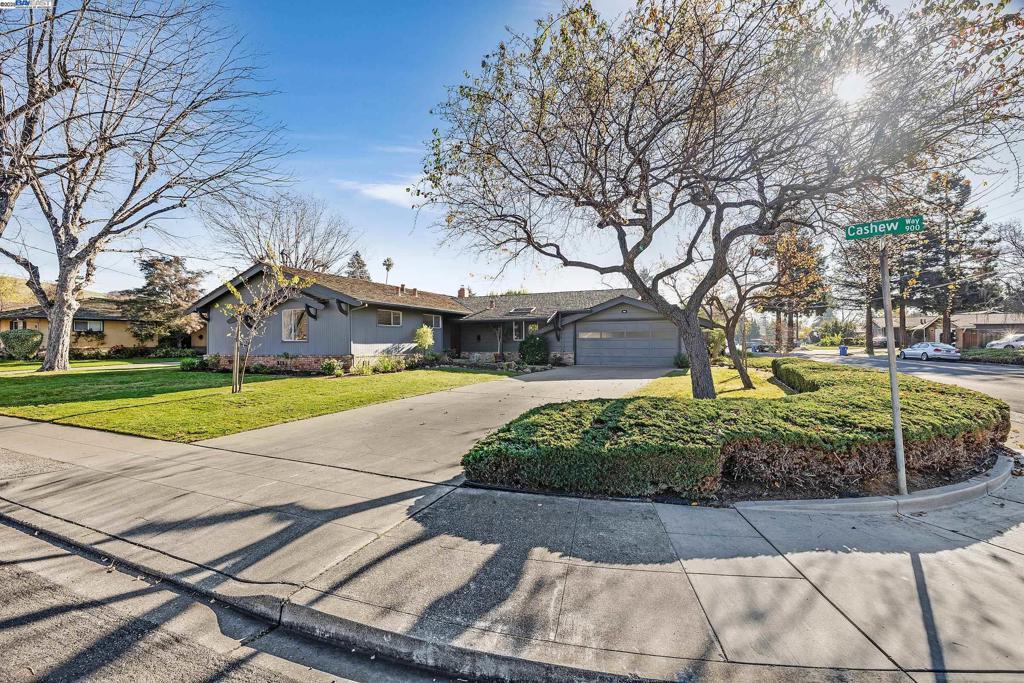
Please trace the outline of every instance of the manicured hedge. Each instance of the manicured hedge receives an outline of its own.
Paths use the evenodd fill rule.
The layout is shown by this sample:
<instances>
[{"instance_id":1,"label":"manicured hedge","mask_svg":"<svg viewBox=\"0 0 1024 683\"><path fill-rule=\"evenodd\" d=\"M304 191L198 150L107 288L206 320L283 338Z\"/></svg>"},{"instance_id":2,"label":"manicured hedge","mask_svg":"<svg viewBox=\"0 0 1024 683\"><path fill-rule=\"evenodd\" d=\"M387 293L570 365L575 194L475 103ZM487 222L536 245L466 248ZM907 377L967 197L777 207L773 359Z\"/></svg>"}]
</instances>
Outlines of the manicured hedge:
<instances>
[{"instance_id":1,"label":"manicured hedge","mask_svg":"<svg viewBox=\"0 0 1024 683\"><path fill-rule=\"evenodd\" d=\"M1010 349L967 349L962 352L962 359L966 361L1003 364L1024 365L1024 350Z\"/></svg>"},{"instance_id":2,"label":"manicured hedge","mask_svg":"<svg viewBox=\"0 0 1024 683\"><path fill-rule=\"evenodd\" d=\"M887 375L877 371L780 357L771 363L775 376L801 393L777 399L734 399L727 401L702 401L643 397L548 404L527 412L479 442L463 459L466 476L473 481L521 488L618 495L647 495L669 490L690 497L707 497L719 488L722 477L759 482L766 487L789 486L828 495L855 487L892 468L892 438ZM993 445L1005 440L1009 427L1009 408L1005 403L973 391L902 375L900 381L908 469L913 471L954 472L976 465Z\"/></svg>"}]
</instances>

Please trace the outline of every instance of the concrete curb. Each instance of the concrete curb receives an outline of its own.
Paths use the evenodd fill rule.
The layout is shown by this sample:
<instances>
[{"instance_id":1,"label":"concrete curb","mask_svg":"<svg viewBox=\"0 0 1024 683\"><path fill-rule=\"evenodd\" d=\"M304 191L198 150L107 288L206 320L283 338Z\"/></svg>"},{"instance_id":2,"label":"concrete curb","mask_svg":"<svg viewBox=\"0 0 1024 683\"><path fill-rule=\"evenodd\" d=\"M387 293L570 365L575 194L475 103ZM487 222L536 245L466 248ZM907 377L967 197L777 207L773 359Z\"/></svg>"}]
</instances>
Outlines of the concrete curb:
<instances>
[{"instance_id":1,"label":"concrete curb","mask_svg":"<svg viewBox=\"0 0 1024 683\"><path fill-rule=\"evenodd\" d=\"M123 540L32 509L7 500L8 506L17 506L19 514L0 509L0 518L35 534L110 560L115 564L173 584L191 594L204 599L212 599L266 622L331 644L370 651L390 660L450 676L461 676L484 681L536 681L544 683L630 683L671 681L675 678L616 674L460 647L387 630L290 602L290 597L301 589L295 586L249 584L221 576L215 581L216 588L208 588L209 571L199 565L169 557ZM697 670L709 662L693 660L691 665ZM676 665L685 664L686 660L675 660Z\"/></svg>"},{"instance_id":2,"label":"concrete curb","mask_svg":"<svg viewBox=\"0 0 1024 683\"><path fill-rule=\"evenodd\" d=\"M170 583L201 599L215 600L265 622L331 644L372 652L383 658L448 676L483 681L535 681L542 683L665 683L684 680L739 681L746 683L809 683L821 681L880 683L894 683L905 680L896 669L801 668L789 666L631 654L624 662L616 659L621 653L539 641L528 647L522 639L485 632L476 634L484 648L494 640L515 641L507 654L412 636L291 601L294 596L312 590L289 584L256 584L235 580L198 565L169 556L16 503L9 503L0 510L0 518L15 526L92 555L110 559L111 563ZM567 665L566 660L578 661L582 666ZM524 651L536 658L515 656Z\"/></svg>"},{"instance_id":3,"label":"concrete curb","mask_svg":"<svg viewBox=\"0 0 1024 683\"><path fill-rule=\"evenodd\" d=\"M986 472L959 483L916 492L905 496L879 496L845 499L824 499L769 501L748 501L735 503L733 507L742 511L750 510L878 513L906 514L929 511L984 496L1004 485L1012 475L1013 459L1008 456L998 456L996 463Z\"/></svg>"}]
</instances>

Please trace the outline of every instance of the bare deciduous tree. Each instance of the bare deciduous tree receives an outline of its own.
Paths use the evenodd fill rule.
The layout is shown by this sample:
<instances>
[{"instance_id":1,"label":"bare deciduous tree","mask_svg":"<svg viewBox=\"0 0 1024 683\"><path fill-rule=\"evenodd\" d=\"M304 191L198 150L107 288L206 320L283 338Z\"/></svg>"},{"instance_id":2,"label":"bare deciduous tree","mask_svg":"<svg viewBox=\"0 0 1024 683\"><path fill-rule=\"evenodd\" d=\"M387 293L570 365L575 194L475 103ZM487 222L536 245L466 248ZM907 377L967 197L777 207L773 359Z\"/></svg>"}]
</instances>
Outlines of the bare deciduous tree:
<instances>
[{"instance_id":1,"label":"bare deciduous tree","mask_svg":"<svg viewBox=\"0 0 1024 683\"><path fill-rule=\"evenodd\" d=\"M250 264L266 260L270 248L284 266L323 272L337 272L352 252L356 238L353 229L342 216L330 210L324 201L312 195L278 191L262 197L253 197L218 206L207 212L206 223L216 237L227 246L227 255Z\"/></svg>"},{"instance_id":2,"label":"bare deciduous tree","mask_svg":"<svg viewBox=\"0 0 1024 683\"><path fill-rule=\"evenodd\" d=\"M230 335L233 339L232 372L232 393L238 393L242 391L247 365L254 342L265 333L267 321L283 303L300 295L302 291L314 282L285 271L272 250L268 250L263 260L264 267L261 273L244 282L229 281L224 283L234 300L230 302L216 305L224 314L231 328Z\"/></svg>"},{"instance_id":3,"label":"bare deciduous tree","mask_svg":"<svg viewBox=\"0 0 1024 683\"><path fill-rule=\"evenodd\" d=\"M83 75L42 106L43 128L25 175L53 244L59 272L52 293L44 289L35 259L27 251L4 247L0 251L28 273L27 283L48 315L49 327L43 371L67 369L72 323L79 297L93 279L99 256L120 238L159 226L161 219L175 216L193 201L230 199L272 179L278 150L276 129L266 127L253 108L255 68L232 34L216 23L217 11L213 3L178 0L109 0L71 37L69 50ZM44 48L37 59L49 62L53 55Z\"/></svg>"},{"instance_id":4,"label":"bare deciduous tree","mask_svg":"<svg viewBox=\"0 0 1024 683\"><path fill-rule=\"evenodd\" d=\"M908 171L983 160L1020 138L1023 64L1019 59L1024 19L1002 7L954 2L916 2L903 12L890 13L869 0L855 0L849 12L836 13L830 5L767 0L646 0L611 25L585 5L568 4L560 15L539 23L534 35L511 35L437 110L444 123L424 161L424 183L417 189L421 202L444 210L439 225L446 237L506 263L529 253L602 275L618 275L678 326L691 358L694 397L716 395L697 314L706 296L727 272L729 249L747 237L771 234L781 218L803 203L821 201ZM689 298L677 307L659 290L666 277L704 268ZM663 261L665 250L683 255L642 278L644 268ZM696 254L704 248L706 264Z\"/></svg>"},{"instance_id":5,"label":"bare deciduous tree","mask_svg":"<svg viewBox=\"0 0 1024 683\"><path fill-rule=\"evenodd\" d=\"M28 186L33 167L40 158L47 158L50 163L47 169L34 169L36 176L59 172L70 159L42 145L45 130L44 109L47 103L77 86L89 76L89 48L81 44L80 35L91 31L91 26L103 13L85 0L71 10L61 11L57 3L49 10L0 11L0 236L4 233L13 216L18 199Z\"/></svg>"},{"instance_id":6,"label":"bare deciduous tree","mask_svg":"<svg viewBox=\"0 0 1024 683\"><path fill-rule=\"evenodd\" d=\"M997 229L1001 239L1002 255L1001 269L1006 281L1006 303L1008 308L1024 311L1024 226L1019 222L1011 222L1000 225Z\"/></svg>"},{"instance_id":7,"label":"bare deciduous tree","mask_svg":"<svg viewBox=\"0 0 1024 683\"><path fill-rule=\"evenodd\" d=\"M730 357L745 389L753 389L754 385L747 370L745 359L737 343L738 333L747 315L759 301L759 294L776 283L776 273L769 249L756 238L748 238L730 251L726 275L708 294L702 304L702 312L712 325L725 332Z\"/></svg>"}]
</instances>

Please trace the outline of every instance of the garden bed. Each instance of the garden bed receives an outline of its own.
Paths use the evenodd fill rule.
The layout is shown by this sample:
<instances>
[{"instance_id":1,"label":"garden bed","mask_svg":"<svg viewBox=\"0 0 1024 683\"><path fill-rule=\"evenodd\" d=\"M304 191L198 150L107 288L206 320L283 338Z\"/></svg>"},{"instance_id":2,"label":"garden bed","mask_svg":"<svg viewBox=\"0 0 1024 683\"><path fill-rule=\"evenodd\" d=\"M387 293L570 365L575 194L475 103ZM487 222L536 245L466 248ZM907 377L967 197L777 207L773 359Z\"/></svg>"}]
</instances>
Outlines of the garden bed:
<instances>
[{"instance_id":1,"label":"garden bed","mask_svg":"<svg viewBox=\"0 0 1024 683\"><path fill-rule=\"evenodd\" d=\"M884 489L893 469L893 449L887 375L880 372L792 358L776 358L771 365L775 377L798 394L770 399L695 400L655 397L634 397L549 404L527 412L479 442L462 460L470 481L515 488L603 495L648 496L668 492L688 498L715 499L723 488L754 486L754 491L785 493L785 497L872 494ZM1009 407L1001 401L967 389L900 375L907 463L912 481L948 481L971 475L1006 437L1009 427Z\"/></svg>"}]
</instances>

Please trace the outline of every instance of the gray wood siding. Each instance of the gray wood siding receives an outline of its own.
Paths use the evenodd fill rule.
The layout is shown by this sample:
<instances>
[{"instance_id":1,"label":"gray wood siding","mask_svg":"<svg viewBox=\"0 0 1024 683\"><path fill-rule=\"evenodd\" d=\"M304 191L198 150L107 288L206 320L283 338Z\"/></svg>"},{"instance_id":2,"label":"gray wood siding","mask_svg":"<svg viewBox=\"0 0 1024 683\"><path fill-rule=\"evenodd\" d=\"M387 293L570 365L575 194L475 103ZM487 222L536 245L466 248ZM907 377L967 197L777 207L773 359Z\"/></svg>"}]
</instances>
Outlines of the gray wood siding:
<instances>
[{"instance_id":1,"label":"gray wood siding","mask_svg":"<svg viewBox=\"0 0 1024 683\"><path fill-rule=\"evenodd\" d=\"M575 322L570 324L564 325L560 333L560 340L556 338L554 330L543 335L547 341L549 353L566 353L574 351L574 339L576 332Z\"/></svg>"},{"instance_id":2,"label":"gray wood siding","mask_svg":"<svg viewBox=\"0 0 1024 683\"><path fill-rule=\"evenodd\" d=\"M497 341L494 331L496 323L469 323L460 325L461 331L461 351L470 352L486 352L495 353L498 349ZM502 343L502 353L518 352L520 341L512 341L512 322L505 322ZM479 335L480 340L476 341Z\"/></svg>"},{"instance_id":3,"label":"gray wood siding","mask_svg":"<svg viewBox=\"0 0 1024 683\"><path fill-rule=\"evenodd\" d=\"M410 353L415 347L413 337L414 331L424 324L424 311L372 306L352 311L352 354L358 357L385 354ZM402 325L395 327L377 325L377 314L379 309L400 311L402 315ZM451 324L450 318L442 315L442 330L434 329L434 351L441 352L444 348L444 327Z\"/></svg>"},{"instance_id":4,"label":"gray wood siding","mask_svg":"<svg viewBox=\"0 0 1024 683\"><path fill-rule=\"evenodd\" d=\"M650 320L665 320L664 316L657 312L629 304L621 304L604 310L585 317L581 321L586 320L587 322L602 321Z\"/></svg>"},{"instance_id":5,"label":"gray wood siding","mask_svg":"<svg viewBox=\"0 0 1024 683\"><path fill-rule=\"evenodd\" d=\"M349 353L349 327L347 317L340 313L332 298L326 307L310 297L301 297L287 301L266 322L264 332L253 344L252 355L278 355L284 353L299 355L341 356ZM286 309L304 308L307 303L317 309L317 319L308 318L307 342L283 341L281 315L280 311ZM214 306L210 312L207 352L211 354L231 355L234 340L228 335L232 327L221 310ZM229 294L219 299L217 303L230 303L234 298Z\"/></svg>"}]
</instances>

